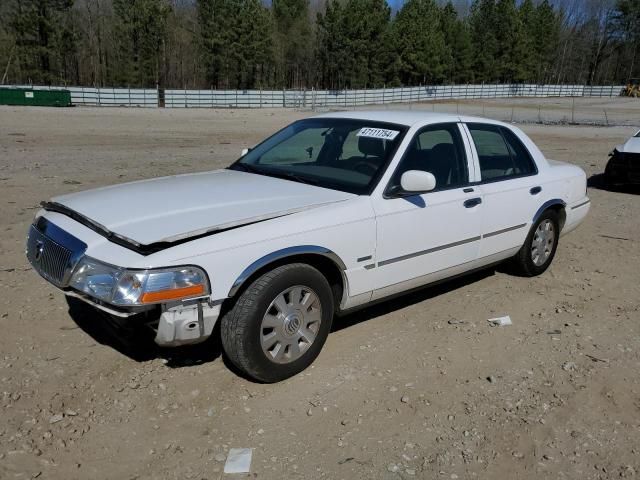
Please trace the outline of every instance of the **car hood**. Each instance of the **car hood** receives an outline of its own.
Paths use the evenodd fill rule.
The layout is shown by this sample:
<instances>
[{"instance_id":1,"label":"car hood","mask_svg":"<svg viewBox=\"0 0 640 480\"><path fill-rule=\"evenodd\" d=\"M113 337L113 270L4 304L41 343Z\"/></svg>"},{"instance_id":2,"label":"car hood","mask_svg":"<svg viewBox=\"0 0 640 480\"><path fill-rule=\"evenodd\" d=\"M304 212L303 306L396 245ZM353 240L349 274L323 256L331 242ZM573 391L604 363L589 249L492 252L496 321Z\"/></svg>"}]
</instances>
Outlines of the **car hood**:
<instances>
[{"instance_id":1,"label":"car hood","mask_svg":"<svg viewBox=\"0 0 640 480\"><path fill-rule=\"evenodd\" d=\"M55 197L45 205L45 209L60 211L79 220L108 237L115 237L138 246L178 241L294 213L331 203L347 200L355 195L343 192L261 175L231 170L218 170L209 172L182 175L139 181Z\"/></svg>"},{"instance_id":2,"label":"car hood","mask_svg":"<svg viewBox=\"0 0 640 480\"><path fill-rule=\"evenodd\" d=\"M640 137L632 137L625 143L617 147L618 151L626 153L640 153Z\"/></svg>"}]
</instances>

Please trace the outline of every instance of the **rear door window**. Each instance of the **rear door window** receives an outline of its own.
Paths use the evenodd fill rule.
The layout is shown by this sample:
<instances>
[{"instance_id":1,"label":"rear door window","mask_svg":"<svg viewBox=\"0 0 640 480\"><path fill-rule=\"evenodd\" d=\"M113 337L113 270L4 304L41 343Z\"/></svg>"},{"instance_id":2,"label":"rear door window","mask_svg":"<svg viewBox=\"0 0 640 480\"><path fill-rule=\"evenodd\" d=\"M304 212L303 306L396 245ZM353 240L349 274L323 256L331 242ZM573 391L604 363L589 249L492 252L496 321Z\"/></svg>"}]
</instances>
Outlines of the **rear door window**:
<instances>
[{"instance_id":1,"label":"rear door window","mask_svg":"<svg viewBox=\"0 0 640 480\"><path fill-rule=\"evenodd\" d=\"M494 181L533 174L536 170L532 159L526 148L518 138L509 130L496 125L482 124L467 124L472 137L478 154L482 181Z\"/></svg>"}]
</instances>

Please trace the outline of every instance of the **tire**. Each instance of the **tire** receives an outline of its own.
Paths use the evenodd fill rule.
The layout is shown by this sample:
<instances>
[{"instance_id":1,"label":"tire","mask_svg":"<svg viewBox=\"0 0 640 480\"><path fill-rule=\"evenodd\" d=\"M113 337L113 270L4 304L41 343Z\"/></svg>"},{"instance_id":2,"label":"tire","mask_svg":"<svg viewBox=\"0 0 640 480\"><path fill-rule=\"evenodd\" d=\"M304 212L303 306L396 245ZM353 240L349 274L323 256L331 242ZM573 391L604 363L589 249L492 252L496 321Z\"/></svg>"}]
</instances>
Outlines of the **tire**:
<instances>
[{"instance_id":1,"label":"tire","mask_svg":"<svg viewBox=\"0 0 640 480\"><path fill-rule=\"evenodd\" d=\"M229 360L246 375L261 382L270 383L281 381L306 369L318 356L330 331L334 312L334 300L331 288L326 278L316 269L306 264L296 263L277 267L256 279L243 291L229 311L222 316L220 328L223 349Z\"/></svg>"},{"instance_id":2,"label":"tire","mask_svg":"<svg viewBox=\"0 0 640 480\"><path fill-rule=\"evenodd\" d=\"M560 230L559 225L558 214L552 210L546 210L535 223L532 227L522 247L513 259L513 263L515 268L518 273L524 276L531 277L539 275L546 271L552 262L556 252L558 244Z\"/></svg>"}]
</instances>

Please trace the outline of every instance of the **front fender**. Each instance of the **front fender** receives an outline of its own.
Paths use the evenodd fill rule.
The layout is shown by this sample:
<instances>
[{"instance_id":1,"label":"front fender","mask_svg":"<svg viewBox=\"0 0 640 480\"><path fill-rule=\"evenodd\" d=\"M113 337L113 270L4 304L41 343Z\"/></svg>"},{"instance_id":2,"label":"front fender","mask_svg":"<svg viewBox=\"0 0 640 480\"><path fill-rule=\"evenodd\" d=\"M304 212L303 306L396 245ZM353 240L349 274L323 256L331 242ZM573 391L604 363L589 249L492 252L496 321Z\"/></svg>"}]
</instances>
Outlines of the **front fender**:
<instances>
[{"instance_id":1,"label":"front fender","mask_svg":"<svg viewBox=\"0 0 640 480\"><path fill-rule=\"evenodd\" d=\"M247 267L234 282L228 294L228 298L235 296L245 282L257 272L268 265L286 258L301 255L319 255L329 259L338 267L342 274L345 290L342 297L346 296L347 286L346 269L346 265L339 256L329 249L315 245L302 245L289 247L270 253L260 258Z\"/></svg>"}]
</instances>

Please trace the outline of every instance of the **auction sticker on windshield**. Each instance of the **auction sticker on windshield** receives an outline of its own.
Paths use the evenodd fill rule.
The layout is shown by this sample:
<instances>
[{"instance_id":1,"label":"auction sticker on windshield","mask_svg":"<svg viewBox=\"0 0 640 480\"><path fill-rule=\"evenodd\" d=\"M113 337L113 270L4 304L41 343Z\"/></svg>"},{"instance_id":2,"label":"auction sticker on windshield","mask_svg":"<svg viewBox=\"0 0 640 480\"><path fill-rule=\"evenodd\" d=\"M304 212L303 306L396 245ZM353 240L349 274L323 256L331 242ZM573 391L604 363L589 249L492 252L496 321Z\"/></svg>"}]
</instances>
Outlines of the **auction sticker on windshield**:
<instances>
[{"instance_id":1,"label":"auction sticker on windshield","mask_svg":"<svg viewBox=\"0 0 640 480\"><path fill-rule=\"evenodd\" d=\"M357 137L368 137L389 140L393 140L400 132L398 131L378 128L364 127L357 133Z\"/></svg>"}]
</instances>

